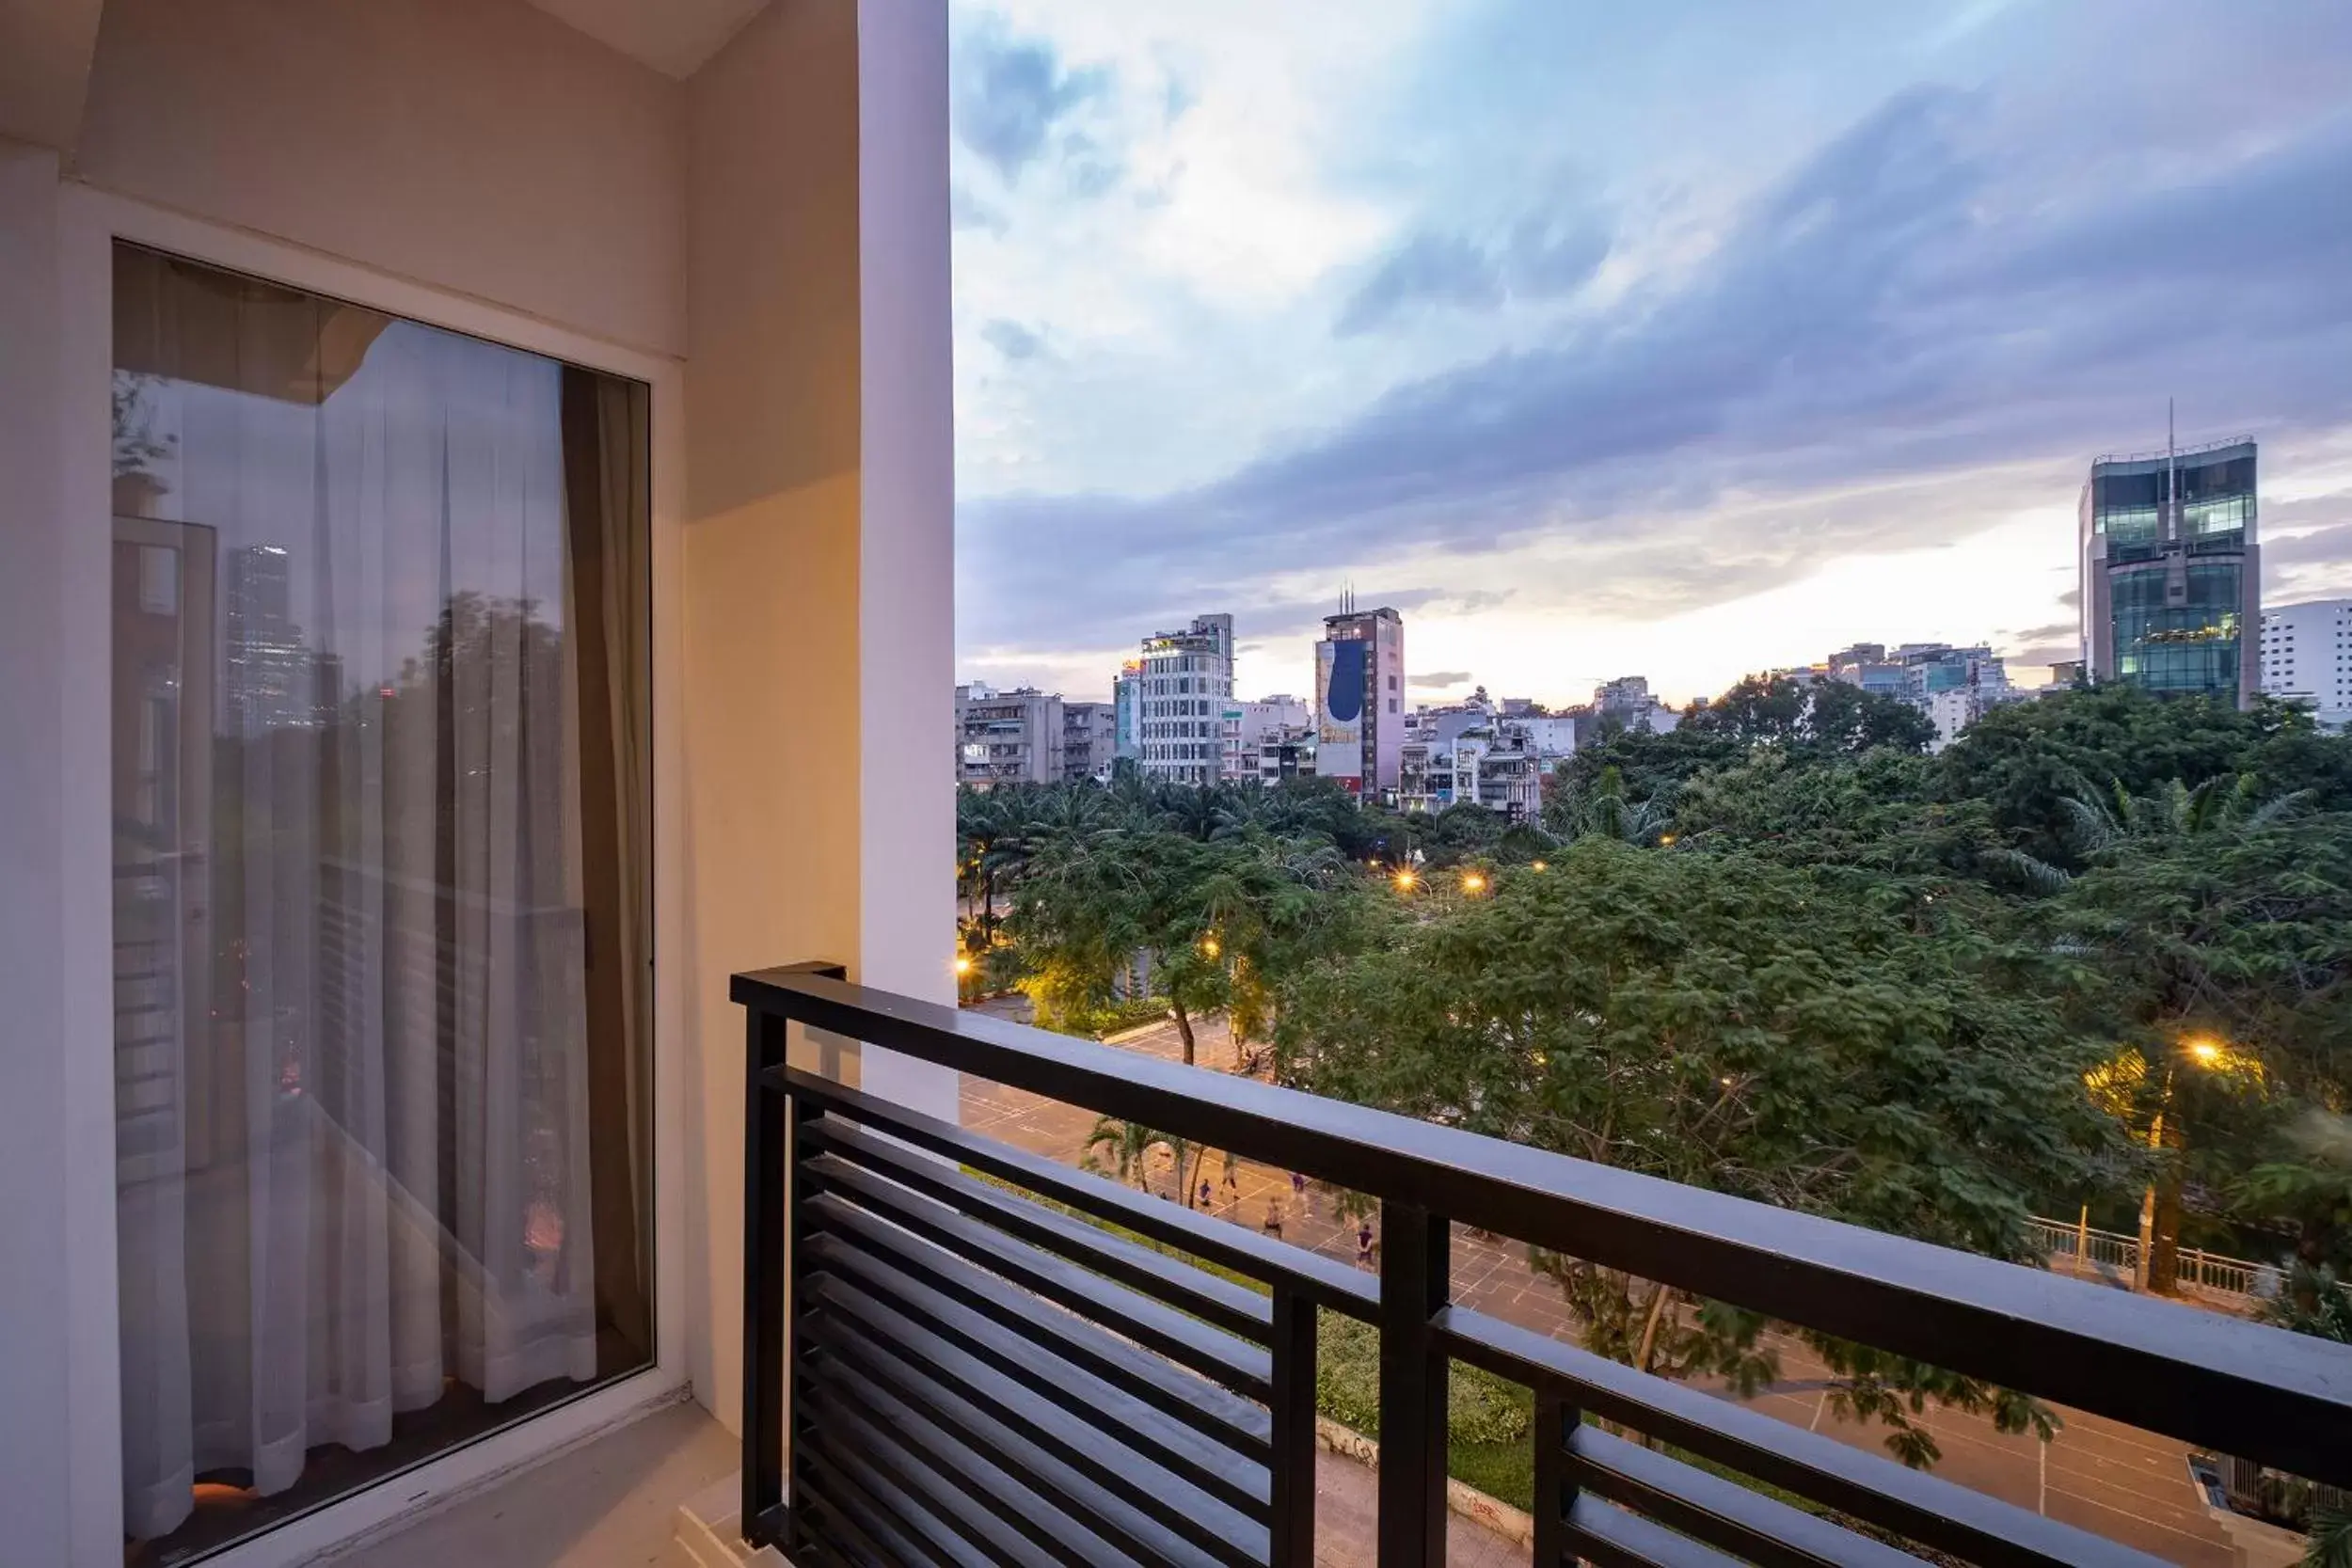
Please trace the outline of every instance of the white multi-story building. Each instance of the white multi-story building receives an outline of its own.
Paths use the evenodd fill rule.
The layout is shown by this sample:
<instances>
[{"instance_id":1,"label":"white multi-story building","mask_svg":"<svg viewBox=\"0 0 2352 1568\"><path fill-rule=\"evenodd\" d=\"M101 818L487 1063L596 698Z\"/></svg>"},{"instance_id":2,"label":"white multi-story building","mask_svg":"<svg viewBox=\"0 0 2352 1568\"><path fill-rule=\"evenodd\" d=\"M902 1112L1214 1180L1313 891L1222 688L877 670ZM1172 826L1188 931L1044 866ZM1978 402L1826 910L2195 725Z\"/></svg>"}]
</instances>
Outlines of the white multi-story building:
<instances>
[{"instance_id":1,"label":"white multi-story building","mask_svg":"<svg viewBox=\"0 0 2352 1568\"><path fill-rule=\"evenodd\" d=\"M1216 784L1223 773L1223 717L1232 696L1233 619L1230 613L1197 616L1187 628L1155 633L1141 641L1140 684L1137 689L1139 764L1146 776L1196 784Z\"/></svg>"},{"instance_id":2,"label":"white multi-story building","mask_svg":"<svg viewBox=\"0 0 2352 1568\"><path fill-rule=\"evenodd\" d=\"M2265 694L2311 707L2321 725L2337 730L2352 721L2352 599L2335 598L2270 609L2263 611L2260 641L2259 689Z\"/></svg>"}]
</instances>

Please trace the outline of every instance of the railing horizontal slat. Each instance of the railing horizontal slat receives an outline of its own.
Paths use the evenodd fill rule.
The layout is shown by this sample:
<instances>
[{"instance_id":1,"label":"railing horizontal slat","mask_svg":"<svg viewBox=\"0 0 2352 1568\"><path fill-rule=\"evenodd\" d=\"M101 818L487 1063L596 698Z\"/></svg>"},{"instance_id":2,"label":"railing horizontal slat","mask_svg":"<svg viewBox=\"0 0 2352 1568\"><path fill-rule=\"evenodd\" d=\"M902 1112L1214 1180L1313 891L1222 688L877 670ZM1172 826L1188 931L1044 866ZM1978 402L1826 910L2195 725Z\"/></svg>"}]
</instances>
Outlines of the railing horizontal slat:
<instances>
[{"instance_id":1,"label":"railing horizontal slat","mask_svg":"<svg viewBox=\"0 0 2352 1568\"><path fill-rule=\"evenodd\" d=\"M1747 1487L1586 1425L1570 1437L1568 1473L1574 1483L1637 1513L1713 1545L1760 1568L1915 1568L1918 1559Z\"/></svg>"},{"instance_id":2,"label":"railing horizontal slat","mask_svg":"<svg viewBox=\"0 0 2352 1568\"><path fill-rule=\"evenodd\" d=\"M959 1473L951 1463L934 1459L919 1443L909 1447L905 1434L886 1432L874 1408L855 1393L839 1394L821 1371L802 1386L816 1417L834 1436L825 1452L858 1480L890 1514L921 1528L932 1550L966 1568L1057 1568L1067 1561L1017 1532L950 1478Z\"/></svg>"},{"instance_id":3,"label":"railing horizontal slat","mask_svg":"<svg viewBox=\"0 0 2352 1568\"><path fill-rule=\"evenodd\" d=\"M1250 1398L1264 1398L1270 1370L1267 1351L1026 1243L1016 1241L932 1199L831 1155L816 1155L803 1164L803 1178L814 1194L837 1194L929 1242L1096 1323L1115 1326L1121 1335Z\"/></svg>"},{"instance_id":4,"label":"railing horizontal slat","mask_svg":"<svg viewBox=\"0 0 2352 1568\"><path fill-rule=\"evenodd\" d=\"M836 1278L813 1276L810 1282L820 1302L832 1305L858 1334L921 1370L927 1377L1112 1497L1196 1545L1231 1562L1256 1563L1265 1556L1266 1528L1127 1445L1124 1433L1113 1422L1081 1419L1034 1389L985 1365L875 1298Z\"/></svg>"},{"instance_id":5,"label":"railing horizontal slat","mask_svg":"<svg viewBox=\"0 0 2352 1568\"><path fill-rule=\"evenodd\" d=\"M853 1385L895 1430L922 1434L929 1448L954 1447L946 1462L976 1497L1023 1533L1077 1568L1123 1560L1151 1568L1248 1568L1249 1558L1204 1551L1111 1495L946 1386L932 1380L844 1318L822 1315L813 1322L837 1374Z\"/></svg>"},{"instance_id":6,"label":"railing horizontal slat","mask_svg":"<svg viewBox=\"0 0 2352 1568\"><path fill-rule=\"evenodd\" d=\"M910 1152L838 1118L825 1117L809 1124L815 1146L950 1206L973 1219L1148 1294L1164 1305L1264 1345L1270 1337L1270 1298L1172 1258L981 1182L925 1154Z\"/></svg>"},{"instance_id":7,"label":"railing horizontal slat","mask_svg":"<svg viewBox=\"0 0 2352 1568\"><path fill-rule=\"evenodd\" d=\"M1571 1508L1566 1533L1570 1550L1597 1568L1742 1568L1737 1560L1660 1525L1588 1495L1579 1495Z\"/></svg>"},{"instance_id":8,"label":"railing horizontal slat","mask_svg":"<svg viewBox=\"0 0 2352 1568\"><path fill-rule=\"evenodd\" d=\"M1436 1328L1452 1355L1523 1384L1551 1383L1566 1391L1567 1402L1816 1502L1987 1568L2155 1568L2158 1560L1724 1400L1694 1387L1650 1375L1558 1340L1457 1306L1439 1313Z\"/></svg>"},{"instance_id":9,"label":"railing horizontal slat","mask_svg":"<svg viewBox=\"0 0 2352 1568\"><path fill-rule=\"evenodd\" d=\"M1377 1317L1377 1288L1371 1278L1347 1264L1151 1196L848 1088L800 1069L783 1069L778 1085L859 1122L1204 1260L1270 1284L1283 1285L1315 1305L1369 1323Z\"/></svg>"},{"instance_id":10,"label":"railing horizontal slat","mask_svg":"<svg viewBox=\"0 0 2352 1568\"><path fill-rule=\"evenodd\" d=\"M1169 1415L1205 1435L1263 1461L1270 1437L1270 1421L1263 1408L1077 1316L1039 1308L1036 1299L951 1253L929 1245L871 1214L824 1195L806 1199L814 1246L836 1238L1038 1343L1041 1353L1066 1359L1138 1397L1157 1402Z\"/></svg>"},{"instance_id":11,"label":"railing horizontal slat","mask_svg":"<svg viewBox=\"0 0 2352 1568\"><path fill-rule=\"evenodd\" d=\"M1151 1458L1250 1518L1266 1520L1270 1489L1265 1465L1166 1415L1157 1401L1140 1398L1032 1339L1004 1327L831 1236L811 1237L807 1267L852 1279L924 1326L1005 1375L1017 1380L1076 1414L1117 1420L1131 1443L1146 1449Z\"/></svg>"}]
</instances>

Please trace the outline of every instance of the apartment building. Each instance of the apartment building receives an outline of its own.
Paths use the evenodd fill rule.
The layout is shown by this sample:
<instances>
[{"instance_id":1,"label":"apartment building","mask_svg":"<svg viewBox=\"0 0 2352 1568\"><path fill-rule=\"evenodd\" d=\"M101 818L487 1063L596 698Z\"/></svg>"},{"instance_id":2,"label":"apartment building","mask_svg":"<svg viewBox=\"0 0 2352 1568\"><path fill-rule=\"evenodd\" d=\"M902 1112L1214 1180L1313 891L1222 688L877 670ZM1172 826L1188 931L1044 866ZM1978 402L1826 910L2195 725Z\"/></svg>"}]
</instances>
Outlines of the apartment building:
<instances>
[{"instance_id":1,"label":"apartment building","mask_svg":"<svg viewBox=\"0 0 2352 1568\"><path fill-rule=\"evenodd\" d=\"M977 682L955 688L956 777L959 783L983 788L997 784L1056 783L1065 777L1067 739L1064 700L1028 686L1004 691Z\"/></svg>"},{"instance_id":2,"label":"apartment building","mask_svg":"<svg viewBox=\"0 0 2352 1568\"><path fill-rule=\"evenodd\" d=\"M1221 776L1226 783L1263 781L1263 754L1268 746L1279 746L1286 736L1311 723L1311 708L1305 702L1287 695L1277 695L1250 702L1227 703L1221 714L1223 752Z\"/></svg>"},{"instance_id":3,"label":"apartment building","mask_svg":"<svg viewBox=\"0 0 2352 1568\"><path fill-rule=\"evenodd\" d=\"M2258 655L2262 692L2312 708L2318 722L2328 729L2341 729L2352 721L2352 599L2334 598L2270 609L2263 612Z\"/></svg>"},{"instance_id":4,"label":"apartment building","mask_svg":"<svg viewBox=\"0 0 2352 1568\"><path fill-rule=\"evenodd\" d=\"M1224 763L1224 715L1233 693L1233 617L1226 612L1199 616L1185 628L1155 633L1142 640L1136 694L1140 768L1146 776L1184 784L1214 784L1222 777Z\"/></svg>"},{"instance_id":5,"label":"apartment building","mask_svg":"<svg viewBox=\"0 0 2352 1568\"><path fill-rule=\"evenodd\" d=\"M1063 731L1062 778L1067 781L1109 780L1117 754L1117 710L1114 703L1066 701L1062 703Z\"/></svg>"}]
</instances>

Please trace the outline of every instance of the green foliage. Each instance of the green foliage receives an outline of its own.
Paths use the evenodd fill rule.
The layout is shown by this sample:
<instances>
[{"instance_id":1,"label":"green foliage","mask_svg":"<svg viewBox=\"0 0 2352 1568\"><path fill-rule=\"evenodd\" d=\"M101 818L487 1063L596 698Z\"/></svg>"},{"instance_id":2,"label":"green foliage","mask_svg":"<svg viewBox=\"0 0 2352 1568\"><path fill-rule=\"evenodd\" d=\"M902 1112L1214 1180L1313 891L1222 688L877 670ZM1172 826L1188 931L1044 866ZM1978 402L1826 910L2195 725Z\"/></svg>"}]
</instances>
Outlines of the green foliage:
<instances>
[{"instance_id":1,"label":"green foliage","mask_svg":"<svg viewBox=\"0 0 2352 1568\"><path fill-rule=\"evenodd\" d=\"M2294 1266L2281 1296L2265 1306L2263 1316L2268 1322L2293 1331L2352 1345L2352 1301L2335 1269L2325 1264L2314 1266L2298 1260Z\"/></svg>"},{"instance_id":2,"label":"green foliage","mask_svg":"<svg viewBox=\"0 0 2352 1568\"><path fill-rule=\"evenodd\" d=\"M1189 791L1137 779L962 801L959 847L974 919L989 909L1042 1014L1067 1027L1100 1023L1138 958L1181 1023L1223 1009L1246 1039L1273 1039L1277 1076L1308 1088L1636 1171L2022 1261L2024 1215L2083 1204L2135 1211L2151 1182L2258 1255L2265 1242L2304 1264L2286 1303L2307 1332L2336 1332L2342 1291L2299 1288L2352 1266L2352 743L2269 703L2248 711L2105 686L1997 709L1933 757L1918 714L1856 689L1751 679L1663 735L1606 723L1548 784L1541 821L1515 825L1472 805L1432 816L1358 805L1330 783ZM1833 1406L1880 1426L1907 1463L1935 1459L1921 1414L1934 1404L1981 1411L2007 1432L2048 1431L2050 1415L2013 1392L1781 1324L1578 1259L1540 1256L1592 1349L1659 1373L1763 1387L1793 1335L1831 1365ZM1465 896L1460 873L1476 867L1492 895ZM1404 864L1421 869L1418 888L1390 882Z\"/></svg>"},{"instance_id":3,"label":"green foliage","mask_svg":"<svg viewBox=\"0 0 2352 1568\"><path fill-rule=\"evenodd\" d=\"M2179 784L2191 790L2214 779L2249 775L2265 798L2307 789L2316 810L2352 810L2352 743L2318 735L2305 711L2264 700L2248 712L2204 698L2161 698L2121 684L2086 688L2043 700L1998 707L1977 721L1938 758L1945 800L1982 801L2000 829L2028 853L2063 865L2074 861L2073 811L2066 803L2086 790L2138 797Z\"/></svg>"},{"instance_id":4,"label":"green foliage","mask_svg":"<svg viewBox=\"0 0 2352 1568\"><path fill-rule=\"evenodd\" d=\"M1821 756L1854 756L1881 747L1912 753L1923 752L1938 734L1931 719L1899 699L1840 681L1801 681L1789 676L1750 675L1688 716L1681 726L1697 734L1724 736L1748 746L1768 745L1795 749Z\"/></svg>"},{"instance_id":5,"label":"green foliage","mask_svg":"<svg viewBox=\"0 0 2352 1568\"><path fill-rule=\"evenodd\" d=\"M2303 1568L2352 1568L2352 1513L2340 1510L2321 1510L2312 1516L2302 1560Z\"/></svg>"},{"instance_id":6,"label":"green foliage","mask_svg":"<svg viewBox=\"0 0 2352 1568\"><path fill-rule=\"evenodd\" d=\"M1378 1334L1375 1328L1332 1312L1323 1312L1317 1319L1317 1402L1320 1412L1352 1430L1368 1434L1378 1433ZM1528 1389L1482 1370L1456 1364L1448 1375L1448 1432L1451 1442L1473 1445L1524 1444L1533 1424L1533 1401Z\"/></svg>"}]
</instances>

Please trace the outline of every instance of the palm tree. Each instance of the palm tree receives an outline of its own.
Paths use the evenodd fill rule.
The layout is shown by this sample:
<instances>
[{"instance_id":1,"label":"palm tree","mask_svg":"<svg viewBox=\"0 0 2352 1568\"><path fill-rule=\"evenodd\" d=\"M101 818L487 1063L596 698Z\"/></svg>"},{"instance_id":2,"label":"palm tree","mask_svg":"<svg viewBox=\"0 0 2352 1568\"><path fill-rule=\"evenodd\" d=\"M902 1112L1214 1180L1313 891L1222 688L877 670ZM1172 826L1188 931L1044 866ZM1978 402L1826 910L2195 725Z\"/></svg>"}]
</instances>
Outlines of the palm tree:
<instances>
[{"instance_id":1,"label":"palm tree","mask_svg":"<svg viewBox=\"0 0 2352 1568\"><path fill-rule=\"evenodd\" d=\"M2145 796L2133 797L2117 781L2104 796L2077 775L2068 794L2060 798L2070 845L2087 864L2131 849L2204 834L2256 832L2300 813L2312 802L2316 792L2304 788L2263 800L2251 774L2217 775L2193 787L2176 778ZM2016 848L1992 851L1990 859L2008 867L2039 892L2058 892L2073 882L2073 871Z\"/></svg>"},{"instance_id":2,"label":"palm tree","mask_svg":"<svg viewBox=\"0 0 2352 1568\"><path fill-rule=\"evenodd\" d=\"M1148 1160L1150 1149L1171 1142L1165 1136L1136 1122L1104 1116L1098 1119L1089 1137L1081 1162L1083 1168L1101 1173L1106 1166L1097 1150L1107 1150L1110 1167L1120 1181L1130 1181L1148 1193Z\"/></svg>"},{"instance_id":3,"label":"palm tree","mask_svg":"<svg viewBox=\"0 0 2352 1568\"><path fill-rule=\"evenodd\" d=\"M2307 1544L2301 1561L2304 1568L2352 1568L2352 1512L2323 1509L2315 1511L2311 1520Z\"/></svg>"},{"instance_id":4,"label":"palm tree","mask_svg":"<svg viewBox=\"0 0 2352 1568\"><path fill-rule=\"evenodd\" d=\"M1663 843L1673 820L1673 803L1661 793L1641 802L1632 802L1625 795L1622 774L1613 766L1605 768L1589 791L1572 784L1564 790L1551 811L1556 836L1568 840L1597 836L1637 845Z\"/></svg>"},{"instance_id":5,"label":"palm tree","mask_svg":"<svg viewBox=\"0 0 2352 1568\"><path fill-rule=\"evenodd\" d=\"M1119 1180L1131 1180L1141 1190L1148 1191L1149 1153L1157 1147L1169 1150L1181 1198L1187 1208L1198 1207L1195 1187L1212 1149L1207 1146L1149 1130L1139 1123L1105 1117L1099 1118L1090 1134L1082 1162L1083 1168L1099 1172L1104 1168L1095 1150L1106 1149ZM1235 1167L1235 1158L1230 1150L1223 1152L1223 1169L1229 1173Z\"/></svg>"}]
</instances>

